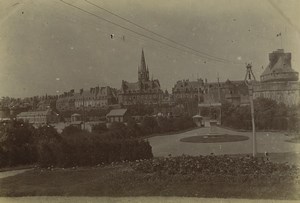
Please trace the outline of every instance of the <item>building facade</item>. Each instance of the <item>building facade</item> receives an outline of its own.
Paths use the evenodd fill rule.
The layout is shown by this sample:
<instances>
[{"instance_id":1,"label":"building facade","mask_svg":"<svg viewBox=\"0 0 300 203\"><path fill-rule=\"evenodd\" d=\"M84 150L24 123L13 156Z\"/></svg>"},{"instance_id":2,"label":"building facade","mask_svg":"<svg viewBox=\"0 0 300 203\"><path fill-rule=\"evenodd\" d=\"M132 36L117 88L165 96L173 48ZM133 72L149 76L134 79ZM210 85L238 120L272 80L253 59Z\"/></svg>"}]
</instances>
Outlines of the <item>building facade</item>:
<instances>
[{"instance_id":1,"label":"building facade","mask_svg":"<svg viewBox=\"0 0 300 203\"><path fill-rule=\"evenodd\" d=\"M55 123L59 121L59 115L51 110L49 109L50 110L40 111L33 111L23 112L17 115L17 120L23 120L24 122L28 122L28 123L40 125L44 124Z\"/></svg>"},{"instance_id":2,"label":"building facade","mask_svg":"<svg viewBox=\"0 0 300 203\"><path fill-rule=\"evenodd\" d=\"M128 82L123 80L122 83L121 88L118 93L118 97L119 103L125 106L139 104L156 105L161 103L164 97L163 96L163 92L160 87L160 84L158 79L150 79L149 76L149 70L145 60L144 52L142 49L141 61L140 65L138 67L138 81L136 82Z\"/></svg>"},{"instance_id":3,"label":"building facade","mask_svg":"<svg viewBox=\"0 0 300 203\"><path fill-rule=\"evenodd\" d=\"M181 101L192 100L192 101L203 102L204 96L203 98L204 88L204 83L202 79L198 79L197 81L181 80L177 81L177 82L172 89L173 97L174 101L178 103Z\"/></svg>"},{"instance_id":4,"label":"building facade","mask_svg":"<svg viewBox=\"0 0 300 203\"><path fill-rule=\"evenodd\" d=\"M99 109L109 107L107 106L113 105L118 103L117 98L117 90L108 86L104 87L100 87L98 86L94 88L90 88L90 90L85 92L82 88L78 93L75 93L73 89L69 92L67 92L62 95L60 95L56 102L56 107L58 111L70 111L81 110L85 107L85 110Z\"/></svg>"},{"instance_id":5,"label":"building facade","mask_svg":"<svg viewBox=\"0 0 300 203\"><path fill-rule=\"evenodd\" d=\"M249 100L248 89L244 81L230 81L228 78L225 82L205 83L204 92L204 99L203 103L223 103L228 102L236 106L241 105L245 105L249 104Z\"/></svg>"},{"instance_id":6,"label":"building facade","mask_svg":"<svg viewBox=\"0 0 300 203\"><path fill-rule=\"evenodd\" d=\"M129 115L127 109L115 109L111 110L106 116L107 120L108 123L119 122L124 123L122 122L127 122L129 118Z\"/></svg>"},{"instance_id":7,"label":"building facade","mask_svg":"<svg viewBox=\"0 0 300 203\"><path fill-rule=\"evenodd\" d=\"M232 81L228 80L224 82L207 82L207 80L203 81L201 78L196 81L182 80L177 82L172 89L174 101L176 103L180 103L189 101L193 101L197 103L214 103L218 102L222 103L227 102L231 103L235 105L239 105L248 103L248 89L244 82L245 81Z\"/></svg>"},{"instance_id":8,"label":"building facade","mask_svg":"<svg viewBox=\"0 0 300 203\"><path fill-rule=\"evenodd\" d=\"M292 69L291 60L291 53L285 53L283 49L279 49L269 54L269 63L260 77L260 81L254 85L254 91L253 95L255 99L260 97L264 98L268 98L276 101L279 103L283 103L288 106L299 105L300 101L300 83L298 82L299 76L298 72Z\"/></svg>"}]
</instances>

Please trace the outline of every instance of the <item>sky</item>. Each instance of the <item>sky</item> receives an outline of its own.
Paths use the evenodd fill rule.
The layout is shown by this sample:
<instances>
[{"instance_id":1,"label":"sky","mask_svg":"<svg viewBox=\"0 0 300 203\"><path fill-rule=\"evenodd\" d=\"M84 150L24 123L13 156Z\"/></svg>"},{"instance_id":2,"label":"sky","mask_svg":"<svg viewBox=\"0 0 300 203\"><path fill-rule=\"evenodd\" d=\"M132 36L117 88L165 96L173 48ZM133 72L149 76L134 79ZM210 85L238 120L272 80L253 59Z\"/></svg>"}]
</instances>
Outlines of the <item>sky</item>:
<instances>
[{"instance_id":1,"label":"sky","mask_svg":"<svg viewBox=\"0 0 300 203\"><path fill-rule=\"evenodd\" d=\"M60 94L73 88L77 92L82 88L86 89L97 86L109 86L119 89L123 80L137 82L137 71L143 48L151 77L159 79L162 89L170 91L176 82L184 79L195 80L199 77L214 83L219 75L220 81L231 80L243 80L245 73L245 63L252 62L254 75L258 78L268 64L268 53L283 47L286 52L292 52L292 66L295 70L300 71L300 24L299 20L300 1L294 0L160 0L63 0L67 3L76 6L77 9L58 0L0 0L0 97L6 96L22 98L37 95L49 95ZM151 31L146 31L86 2L88 1L106 9ZM226 63L208 59L199 53L204 53L219 58L226 59ZM157 36L153 32L165 37L173 43ZM189 47L197 52L186 49L178 44ZM283 37L275 37L279 32Z\"/></svg>"}]
</instances>

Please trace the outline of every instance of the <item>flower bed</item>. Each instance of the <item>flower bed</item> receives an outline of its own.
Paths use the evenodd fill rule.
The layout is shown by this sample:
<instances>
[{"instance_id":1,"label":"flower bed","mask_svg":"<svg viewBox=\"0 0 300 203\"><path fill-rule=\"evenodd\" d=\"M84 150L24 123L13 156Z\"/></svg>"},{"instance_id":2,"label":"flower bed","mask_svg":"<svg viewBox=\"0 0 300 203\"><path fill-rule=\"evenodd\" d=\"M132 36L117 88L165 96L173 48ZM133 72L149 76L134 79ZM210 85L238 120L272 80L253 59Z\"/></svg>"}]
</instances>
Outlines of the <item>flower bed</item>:
<instances>
[{"instance_id":1,"label":"flower bed","mask_svg":"<svg viewBox=\"0 0 300 203\"><path fill-rule=\"evenodd\" d=\"M131 164L134 169L145 173L154 174L154 176L169 175L179 176L183 179L198 179L204 182L235 182L242 183L240 182L262 181L273 182L292 181L297 179L298 174L298 170L296 167L285 164L274 163L267 161L262 158L254 158L249 156L245 157L234 157L226 155L218 156L210 155L212 156L187 156L183 155L178 157L158 158L147 160L142 160L134 162Z\"/></svg>"}]
</instances>

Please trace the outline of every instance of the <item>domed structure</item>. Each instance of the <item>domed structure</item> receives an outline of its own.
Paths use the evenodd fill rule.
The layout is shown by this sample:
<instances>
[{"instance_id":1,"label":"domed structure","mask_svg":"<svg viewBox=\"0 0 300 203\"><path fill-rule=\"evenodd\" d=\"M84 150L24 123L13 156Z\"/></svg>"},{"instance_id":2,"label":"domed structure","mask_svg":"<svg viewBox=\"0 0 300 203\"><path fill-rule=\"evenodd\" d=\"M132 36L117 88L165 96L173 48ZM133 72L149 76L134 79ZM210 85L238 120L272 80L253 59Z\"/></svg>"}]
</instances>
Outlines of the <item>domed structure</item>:
<instances>
[{"instance_id":1,"label":"domed structure","mask_svg":"<svg viewBox=\"0 0 300 203\"><path fill-rule=\"evenodd\" d=\"M261 76L261 82L285 81L298 81L299 75L298 77L298 72L292 69L291 64L291 53L284 53L284 49L278 49L277 51L273 51L273 52L269 54L269 64Z\"/></svg>"}]
</instances>

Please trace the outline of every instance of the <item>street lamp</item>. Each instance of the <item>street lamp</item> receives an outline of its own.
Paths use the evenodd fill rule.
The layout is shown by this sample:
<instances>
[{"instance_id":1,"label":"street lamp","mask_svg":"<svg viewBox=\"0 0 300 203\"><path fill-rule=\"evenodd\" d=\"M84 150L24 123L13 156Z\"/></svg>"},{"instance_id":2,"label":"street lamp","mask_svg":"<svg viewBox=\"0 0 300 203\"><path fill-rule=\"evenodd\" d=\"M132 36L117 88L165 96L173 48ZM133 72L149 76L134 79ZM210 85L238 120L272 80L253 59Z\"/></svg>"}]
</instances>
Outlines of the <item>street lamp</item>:
<instances>
[{"instance_id":1,"label":"street lamp","mask_svg":"<svg viewBox=\"0 0 300 203\"><path fill-rule=\"evenodd\" d=\"M245 80L244 78L245 83L248 87L249 92L249 96L251 112L252 127L253 143L253 157L256 157L257 152L256 141L256 134L255 127L254 112L253 95L253 81L256 81L255 77L252 71L252 66L249 62L246 66L246 71Z\"/></svg>"}]
</instances>

